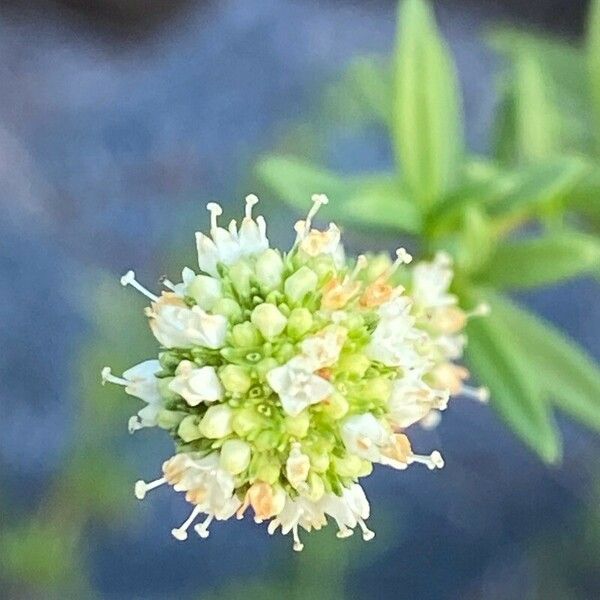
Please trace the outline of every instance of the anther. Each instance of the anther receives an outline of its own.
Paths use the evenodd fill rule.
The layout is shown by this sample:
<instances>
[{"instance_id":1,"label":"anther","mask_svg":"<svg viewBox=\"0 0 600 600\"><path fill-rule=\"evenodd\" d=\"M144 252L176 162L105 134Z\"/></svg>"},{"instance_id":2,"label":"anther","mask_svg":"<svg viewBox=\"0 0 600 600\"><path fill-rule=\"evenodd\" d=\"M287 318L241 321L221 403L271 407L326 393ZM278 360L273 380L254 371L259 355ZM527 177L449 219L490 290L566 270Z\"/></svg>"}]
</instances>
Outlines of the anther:
<instances>
[{"instance_id":1,"label":"anther","mask_svg":"<svg viewBox=\"0 0 600 600\"><path fill-rule=\"evenodd\" d=\"M166 479L163 477L151 482L146 482L142 480L139 480L135 483L134 490L135 497L139 500L143 500L148 492L166 483Z\"/></svg>"},{"instance_id":2,"label":"anther","mask_svg":"<svg viewBox=\"0 0 600 600\"><path fill-rule=\"evenodd\" d=\"M200 537L204 539L208 538L210 533L208 529L214 518L214 515L209 515L205 521L195 526L194 528L196 532Z\"/></svg>"},{"instance_id":3,"label":"anther","mask_svg":"<svg viewBox=\"0 0 600 600\"><path fill-rule=\"evenodd\" d=\"M155 301L159 300L157 295L153 294L138 282L135 278L135 273L133 270L129 270L126 274L121 277L120 280L121 285L125 287L129 285L136 289L151 300Z\"/></svg>"},{"instance_id":4,"label":"anther","mask_svg":"<svg viewBox=\"0 0 600 600\"><path fill-rule=\"evenodd\" d=\"M375 532L367 528L366 524L362 518L359 518L358 521L359 526L361 527L363 540L367 541L372 540L375 536Z\"/></svg>"},{"instance_id":5,"label":"anther","mask_svg":"<svg viewBox=\"0 0 600 600\"><path fill-rule=\"evenodd\" d=\"M213 230L218 228L217 217L221 215L223 211L221 206L214 202L209 202L206 207L210 214L211 224L210 228L212 233Z\"/></svg>"},{"instance_id":6,"label":"anther","mask_svg":"<svg viewBox=\"0 0 600 600\"><path fill-rule=\"evenodd\" d=\"M184 523L178 528L172 529L171 533L175 539L181 541L185 541L188 537L187 531L197 516L201 511L200 506L195 506L191 513Z\"/></svg>"},{"instance_id":7,"label":"anther","mask_svg":"<svg viewBox=\"0 0 600 600\"><path fill-rule=\"evenodd\" d=\"M258 197L254 194L246 195L245 201L246 205L245 208L245 218L252 220L252 210L253 206L257 204L259 201Z\"/></svg>"}]
</instances>

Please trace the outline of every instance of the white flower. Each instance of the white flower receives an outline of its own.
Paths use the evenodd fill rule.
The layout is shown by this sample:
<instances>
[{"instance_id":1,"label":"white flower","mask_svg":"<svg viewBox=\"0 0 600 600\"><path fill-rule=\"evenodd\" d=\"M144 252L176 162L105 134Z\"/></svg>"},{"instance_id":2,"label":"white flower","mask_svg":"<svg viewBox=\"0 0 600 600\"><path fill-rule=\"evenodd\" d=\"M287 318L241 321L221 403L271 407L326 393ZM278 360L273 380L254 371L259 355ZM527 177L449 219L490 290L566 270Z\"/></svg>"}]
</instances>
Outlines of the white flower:
<instances>
[{"instance_id":1,"label":"white flower","mask_svg":"<svg viewBox=\"0 0 600 600\"><path fill-rule=\"evenodd\" d=\"M286 364L271 370L267 374L267 381L270 387L279 395L284 411L292 416L297 416L307 407L322 401L330 395L334 389L330 382L312 372L311 365L302 357L295 357Z\"/></svg>"},{"instance_id":2,"label":"white flower","mask_svg":"<svg viewBox=\"0 0 600 600\"><path fill-rule=\"evenodd\" d=\"M241 254L245 256L258 254L269 248L269 242L266 236L266 222L262 216L257 217L255 221L252 217L252 207L260 201L255 194L251 194L246 197L246 212L239 231L239 239Z\"/></svg>"},{"instance_id":3,"label":"white flower","mask_svg":"<svg viewBox=\"0 0 600 600\"><path fill-rule=\"evenodd\" d=\"M194 346L202 346L214 349L221 348L224 344L228 321L223 315L209 315L198 306L188 307L179 297L172 293L164 293L157 301L152 303L152 308L146 310L150 320L150 326L157 340L164 346L168 348L190 348Z\"/></svg>"},{"instance_id":4,"label":"white flower","mask_svg":"<svg viewBox=\"0 0 600 600\"><path fill-rule=\"evenodd\" d=\"M361 486L357 484L353 484L349 488L345 488L341 496L330 494L325 495L318 504L321 509L335 520L339 530L336 537L343 538L348 537L352 534L355 527L358 525L362 528L363 539L370 540L374 537L375 533L366 527L365 520L369 518L370 514L370 507L367 499Z\"/></svg>"},{"instance_id":5,"label":"white flower","mask_svg":"<svg viewBox=\"0 0 600 600\"><path fill-rule=\"evenodd\" d=\"M393 442L393 437L390 431L377 419L370 413L365 413L346 418L343 423L341 429L342 439L346 448L349 452L372 462L382 462L382 455L381 450L390 446Z\"/></svg>"},{"instance_id":6,"label":"white flower","mask_svg":"<svg viewBox=\"0 0 600 600\"><path fill-rule=\"evenodd\" d=\"M175 377L169 384L169 388L176 393L182 396L190 406L196 406L202 402L212 402L222 399L223 395L223 387L218 377L214 368L210 366L198 367L189 360L184 360L179 363L175 372Z\"/></svg>"},{"instance_id":7,"label":"white flower","mask_svg":"<svg viewBox=\"0 0 600 600\"><path fill-rule=\"evenodd\" d=\"M127 393L144 401L148 404L129 420L129 427L130 433L145 427L154 427L157 423L157 416L164 406L164 402L159 392L158 381L155 375L162 369L158 360L147 360L125 371L122 378L112 375L110 367L105 367L102 371L102 383L109 382L124 386Z\"/></svg>"},{"instance_id":8,"label":"white flower","mask_svg":"<svg viewBox=\"0 0 600 600\"><path fill-rule=\"evenodd\" d=\"M338 326L327 329L313 337L307 338L302 342L301 347L302 352L308 363L312 365L313 370L317 370L323 368L331 366L338 360L340 353L346 339L347 333L346 329Z\"/></svg>"},{"instance_id":9,"label":"white flower","mask_svg":"<svg viewBox=\"0 0 600 600\"><path fill-rule=\"evenodd\" d=\"M443 410L447 407L448 393L433 389L422 380L422 374L414 369L405 373L403 377L394 381L389 402L390 419L396 426L405 428L423 419L434 409Z\"/></svg>"},{"instance_id":10,"label":"white flower","mask_svg":"<svg viewBox=\"0 0 600 600\"><path fill-rule=\"evenodd\" d=\"M193 280L196 276L193 270L186 266L182 271L181 277L182 279L182 283L174 284L166 278L164 281L164 285L170 290L177 295L182 298L188 294L187 289L189 285Z\"/></svg>"},{"instance_id":11,"label":"white flower","mask_svg":"<svg viewBox=\"0 0 600 600\"><path fill-rule=\"evenodd\" d=\"M438 252L435 256L432 262L421 262L414 267L413 274L413 282L412 295L416 304L422 307L429 308L448 306L456 304L457 300L456 296L447 292L453 279L452 260L450 256L444 252Z\"/></svg>"},{"instance_id":12,"label":"white flower","mask_svg":"<svg viewBox=\"0 0 600 600\"><path fill-rule=\"evenodd\" d=\"M286 478L292 486L299 491L307 488L306 481L310 468L310 461L308 456L301 451L301 447L299 443L294 443L286 462Z\"/></svg>"}]
</instances>

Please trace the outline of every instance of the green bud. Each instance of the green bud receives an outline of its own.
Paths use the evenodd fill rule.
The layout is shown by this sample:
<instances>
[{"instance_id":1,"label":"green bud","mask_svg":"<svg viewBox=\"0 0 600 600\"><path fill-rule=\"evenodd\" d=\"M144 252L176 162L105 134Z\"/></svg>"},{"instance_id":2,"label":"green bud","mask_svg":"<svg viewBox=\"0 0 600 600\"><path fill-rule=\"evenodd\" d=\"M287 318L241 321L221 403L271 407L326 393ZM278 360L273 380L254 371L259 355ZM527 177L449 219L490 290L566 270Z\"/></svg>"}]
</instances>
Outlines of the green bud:
<instances>
[{"instance_id":1,"label":"green bud","mask_svg":"<svg viewBox=\"0 0 600 600\"><path fill-rule=\"evenodd\" d=\"M276 359L271 357L263 358L259 363L257 363L255 368L258 376L261 381L264 381L268 372L277 367L281 365Z\"/></svg>"},{"instance_id":2,"label":"green bud","mask_svg":"<svg viewBox=\"0 0 600 600\"><path fill-rule=\"evenodd\" d=\"M200 430L197 415L188 415L180 422L177 433L182 440L187 443L199 439L203 435Z\"/></svg>"},{"instance_id":3,"label":"green bud","mask_svg":"<svg viewBox=\"0 0 600 600\"><path fill-rule=\"evenodd\" d=\"M371 400L379 402L385 402L390 397L392 389L392 381L383 377L376 377L365 382L362 387L362 399L367 400Z\"/></svg>"},{"instance_id":4,"label":"green bud","mask_svg":"<svg viewBox=\"0 0 600 600\"><path fill-rule=\"evenodd\" d=\"M159 362L162 368L168 371L174 371L178 365L181 361L181 357L174 351L164 351L159 354Z\"/></svg>"},{"instance_id":5,"label":"green bud","mask_svg":"<svg viewBox=\"0 0 600 600\"><path fill-rule=\"evenodd\" d=\"M262 339L258 330L251 322L245 322L235 325L232 329L231 335L232 339L232 345L244 348L250 348L258 346L262 343Z\"/></svg>"},{"instance_id":6,"label":"green bud","mask_svg":"<svg viewBox=\"0 0 600 600\"><path fill-rule=\"evenodd\" d=\"M364 460L361 460L361 468L358 474L358 477L364 477L368 476L372 473L373 469L373 465L370 461L366 460L362 459Z\"/></svg>"},{"instance_id":7,"label":"green bud","mask_svg":"<svg viewBox=\"0 0 600 600\"><path fill-rule=\"evenodd\" d=\"M296 340L300 339L313 327L313 318L311 312L306 308L299 307L292 310L289 316L287 326L287 331L290 336L291 337Z\"/></svg>"},{"instance_id":8,"label":"green bud","mask_svg":"<svg viewBox=\"0 0 600 600\"><path fill-rule=\"evenodd\" d=\"M255 431L263 426L263 418L252 406L235 411L232 420L232 427L234 432L241 437L245 437L253 431Z\"/></svg>"},{"instance_id":9,"label":"green bud","mask_svg":"<svg viewBox=\"0 0 600 600\"><path fill-rule=\"evenodd\" d=\"M251 449L248 443L241 440L226 440L221 448L220 457L220 466L234 476L244 471L249 466L251 455Z\"/></svg>"},{"instance_id":10,"label":"green bud","mask_svg":"<svg viewBox=\"0 0 600 600\"><path fill-rule=\"evenodd\" d=\"M163 429L168 430L178 427L181 422L188 414L188 413L180 411L173 411L164 409L159 412L157 419L157 423L159 427Z\"/></svg>"},{"instance_id":11,"label":"green bud","mask_svg":"<svg viewBox=\"0 0 600 600\"><path fill-rule=\"evenodd\" d=\"M323 402L323 411L333 419L339 419L346 415L349 409L349 403L343 395L339 393L333 393L327 400Z\"/></svg>"},{"instance_id":12,"label":"green bud","mask_svg":"<svg viewBox=\"0 0 600 600\"><path fill-rule=\"evenodd\" d=\"M343 355L339 358L337 366L338 370L359 377L363 377L370 365L370 360L363 354L356 353L352 354Z\"/></svg>"},{"instance_id":13,"label":"green bud","mask_svg":"<svg viewBox=\"0 0 600 600\"><path fill-rule=\"evenodd\" d=\"M328 454L312 451L308 451L307 454L309 456L311 468L318 473L324 473L329 468L330 460Z\"/></svg>"},{"instance_id":14,"label":"green bud","mask_svg":"<svg viewBox=\"0 0 600 600\"><path fill-rule=\"evenodd\" d=\"M323 481L321 477L315 473L311 472L308 477L307 481L309 488L309 492L307 496L308 499L314 502L316 502L321 499L325 492L325 486Z\"/></svg>"},{"instance_id":15,"label":"green bud","mask_svg":"<svg viewBox=\"0 0 600 600\"><path fill-rule=\"evenodd\" d=\"M251 292L251 278L253 277L254 273L250 266L244 261L240 261L231 266L228 271L229 277L234 288L238 295L245 297L249 296Z\"/></svg>"},{"instance_id":16,"label":"green bud","mask_svg":"<svg viewBox=\"0 0 600 600\"><path fill-rule=\"evenodd\" d=\"M164 400L169 401L177 400L180 396L169 388L169 384L173 381L174 377L165 377L157 380L158 389L161 396Z\"/></svg>"},{"instance_id":17,"label":"green bud","mask_svg":"<svg viewBox=\"0 0 600 600\"><path fill-rule=\"evenodd\" d=\"M276 462L265 457L265 459L259 461L256 467L255 474L256 479L271 484L275 484L279 479L281 466Z\"/></svg>"},{"instance_id":18,"label":"green bud","mask_svg":"<svg viewBox=\"0 0 600 600\"><path fill-rule=\"evenodd\" d=\"M334 457L333 461L335 470L338 475L344 477L351 477L353 478L358 477L362 467L362 459L354 454L347 454L342 458Z\"/></svg>"},{"instance_id":19,"label":"green bud","mask_svg":"<svg viewBox=\"0 0 600 600\"><path fill-rule=\"evenodd\" d=\"M258 436L255 438L254 443L256 449L262 452L270 450L276 447L279 443L279 437L275 431L269 430L265 430L260 432Z\"/></svg>"},{"instance_id":20,"label":"green bud","mask_svg":"<svg viewBox=\"0 0 600 600\"><path fill-rule=\"evenodd\" d=\"M301 268L286 279L284 286L285 294L292 303L299 303L309 294L316 290L318 282L318 278L315 272L303 265Z\"/></svg>"},{"instance_id":21,"label":"green bud","mask_svg":"<svg viewBox=\"0 0 600 600\"><path fill-rule=\"evenodd\" d=\"M284 266L282 258L279 252L273 249L266 249L257 259L255 265L256 278L260 286L266 291L273 290L281 285L283 270Z\"/></svg>"},{"instance_id":22,"label":"green bud","mask_svg":"<svg viewBox=\"0 0 600 600\"><path fill-rule=\"evenodd\" d=\"M228 405L224 404L214 405L209 407L202 419L199 426L200 431L203 436L210 439L217 439L225 437L232 432L232 423L233 411Z\"/></svg>"},{"instance_id":23,"label":"green bud","mask_svg":"<svg viewBox=\"0 0 600 600\"><path fill-rule=\"evenodd\" d=\"M304 410L298 416L292 416L288 415L285 417L284 424L286 432L295 437L302 438L306 436L310 425L310 417L308 411Z\"/></svg>"},{"instance_id":24,"label":"green bud","mask_svg":"<svg viewBox=\"0 0 600 600\"><path fill-rule=\"evenodd\" d=\"M331 275L335 273L335 266L332 257L327 255L321 255L311 261L311 267L316 273L320 281L330 277Z\"/></svg>"},{"instance_id":25,"label":"green bud","mask_svg":"<svg viewBox=\"0 0 600 600\"><path fill-rule=\"evenodd\" d=\"M242 309L236 301L230 298L219 298L212 307L212 313L224 316L231 322L239 322L242 318Z\"/></svg>"},{"instance_id":26,"label":"green bud","mask_svg":"<svg viewBox=\"0 0 600 600\"><path fill-rule=\"evenodd\" d=\"M297 351L293 344L289 343L282 344L277 353L276 356L278 360L281 364L285 363L292 359L297 353Z\"/></svg>"},{"instance_id":27,"label":"green bud","mask_svg":"<svg viewBox=\"0 0 600 600\"><path fill-rule=\"evenodd\" d=\"M251 378L247 371L244 367L232 364L229 364L222 368L219 373L219 377L226 390L235 394L245 394L252 384Z\"/></svg>"},{"instance_id":28,"label":"green bud","mask_svg":"<svg viewBox=\"0 0 600 600\"><path fill-rule=\"evenodd\" d=\"M257 305L252 312L251 319L252 323L256 326L266 340L273 340L285 329L287 321L284 315L278 309L275 305L267 303Z\"/></svg>"},{"instance_id":29,"label":"green bud","mask_svg":"<svg viewBox=\"0 0 600 600\"><path fill-rule=\"evenodd\" d=\"M222 287L220 281L212 277L204 275L196 275L187 287L187 294L192 297L203 310L209 310L214 307L215 302L222 296Z\"/></svg>"},{"instance_id":30,"label":"green bud","mask_svg":"<svg viewBox=\"0 0 600 600\"><path fill-rule=\"evenodd\" d=\"M365 280L369 282L373 281L387 270L392 265L392 261L389 255L384 253L383 253L372 256L369 256L366 270L363 272Z\"/></svg>"}]
</instances>

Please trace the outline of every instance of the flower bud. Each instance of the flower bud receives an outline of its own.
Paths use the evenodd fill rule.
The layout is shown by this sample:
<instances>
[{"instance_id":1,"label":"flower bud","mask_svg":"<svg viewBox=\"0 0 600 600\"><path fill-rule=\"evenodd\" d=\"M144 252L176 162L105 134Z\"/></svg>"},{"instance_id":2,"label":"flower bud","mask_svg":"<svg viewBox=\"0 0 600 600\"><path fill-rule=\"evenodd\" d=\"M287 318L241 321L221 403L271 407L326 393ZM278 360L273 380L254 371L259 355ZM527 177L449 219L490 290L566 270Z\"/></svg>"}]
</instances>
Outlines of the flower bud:
<instances>
[{"instance_id":1,"label":"flower bud","mask_svg":"<svg viewBox=\"0 0 600 600\"><path fill-rule=\"evenodd\" d=\"M349 403L343 395L339 393L334 393L322 402L324 412L334 419L339 419L346 415L349 409Z\"/></svg>"},{"instance_id":2,"label":"flower bud","mask_svg":"<svg viewBox=\"0 0 600 600\"><path fill-rule=\"evenodd\" d=\"M179 426L181 422L187 415L187 413L182 411L173 411L164 409L160 411L157 417L157 425L162 429L169 430Z\"/></svg>"},{"instance_id":3,"label":"flower bud","mask_svg":"<svg viewBox=\"0 0 600 600\"><path fill-rule=\"evenodd\" d=\"M306 436L310 425L310 417L308 411L305 410L295 416L286 415L284 422L285 430L291 435L298 438L302 438Z\"/></svg>"},{"instance_id":4,"label":"flower bud","mask_svg":"<svg viewBox=\"0 0 600 600\"><path fill-rule=\"evenodd\" d=\"M379 402L385 402L390 397L392 390L392 381L383 377L377 377L369 380L368 384L361 386L362 392L362 398L365 400L371 400Z\"/></svg>"},{"instance_id":5,"label":"flower bud","mask_svg":"<svg viewBox=\"0 0 600 600\"><path fill-rule=\"evenodd\" d=\"M203 434L200 430L197 417L194 415L189 415L182 419L179 425L177 433L182 440L187 443L201 438Z\"/></svg>"},{"instance_id":6,"label":"flower bud","mask_svg":"<svg viewBox=\"0 0 600 600\"><path fill-rule=\"evenodd\" d=\"M343 477L351 477L353 478L358 477L362 467L362 460L357 455L351 454L346 454L343 458L337 457L333 458L336 472Z\"/></svg>"},{"instance_id":7,"label":"flower bud","mask_svg":"<svg viewBox=\"0 0 600 600\"><path fill-rule=\"evenodd\" d=\"M239 322L242 318L242 312L241 308L237 302L230 298L219 298L212 307L212 313L224 316L231 322Z\"/></svg>"},{"instance_id":8,"label":"flower bud","mask_svg":"<svg viewBox=\"0 0 600 600\"><path fill-rule=\"evenodd\" d=\"M241 440L227 440L221 448L220 459L220 466L234 476L242 472L248 467L251 456L251 450L249 444Z\"/></svg>"},{"instance_id":9,"label":"flower bud","mask_svg":"<svg viewBox=\"0 0 600 600\"><path fill-rule=\"evenodd\" d=\"M292 303L298 303L302 301L305 296L315 291L318 283L318 278L315 272L303 265L301 268L286 279L284 286L285 294Z\"/></svg>"},{"instance_id":10,"label":"flower bud","mask_svg":"<svg viewBox=\"0 0 600 600\"><path fill-rule=\"evenodd\" d=\"M233 411L228 405L224 404L214 405L209 407L202 419L199 426L200 431L203 436L210 439L217 439L225 437L232 432L232 423Z\"/></svg>"},{"instance_id":11,"label":"flower bud","mask_svg":"<svg viewBox=\"0 0 600 600\"><path fill-rule=\"evenodd\" d=\"M242 394L246 393L253 383L250 376L245 368L241 366L232 364L228 364L220 370L219 377L223 385L227 391L236 394Z\"/></svg>"},{"instance_id":12,"label":"flower bud","mask_svg":"<svg viewBox=\"0 0 600 600\"><path fill-rule=\"evenodd\" d=\"M254 445L258 451L268 451L278 445L280 441L278 434L274 431L270 430L265 430L260 432L254 440Z\"/></svg>"},{"instance_id":13,"label":"flower bud","mask_svg":"<svg viewBox=\"0 0 600 600\"><path fill-rule=\"evenodd\" d=\"M328 454L314 451L307 452L310 459L310 465L313 470L318 473L324 473L329 468L330 460Z\"/></svg>"},{"instance_id":14,"label":"flower bud","mask_svg":"<svg viewBox=\"0 0 600 600\"><path fill-rule=\"evenodd\" d=\"M274 484L279 480L281 465L277 462L267 456L261 456L255 465L255 473L256 479L270 484Z\"/></svg>"},{"instance_id":15,"label":"flower bud","mask_svg":"<svg viewBox=\"0 0 600 600\"><path fill-rule=\"evenodd\" d=\"M365 280L369 282L374 281L387 270L391 267L392 261L387 253L383 253L372 256L368 256L368 260L367 267L364 273Z\"/></svg>"},{"instance_id":16,"label":"flower bud","mask_svg":"<svg viewBox=\"0 0 600 600\"><path fill-rule=\"evenodd\" d=\"M268 249L257 258L255 265L255 270L256 278L260 286L266 291L272 290L280 286L284 267L283 260L279 252L273 249Z\"/></svg>"},{"instance_id":17,"label":"flower bud","mask_svg":"<svg viewBox=\"0 0 600 600\"><path fill-rule=\"evenodd\" d=\"M287 328L288 333L292 338L297 340L303 337L310 330L313 325L313 318L311 312L306 308L299 307L292 310L288 319Z\"/></svg>"},{"instance_id":18,"label":"flower bud","mask_svg":"<svg viewBox=\"0 0 600 600\"><path fill-rule=\"evenodd\" d=\"M311 501L315 502L319 501L323 496L325 492L325 486L323 481L321 477L315 473L310 473L307 480L308 486L308 493L304 495Z\"/></svg>"},{"instance_id":19,"label":"flower bud","mask_svg":"<svg viewBox=\"0 0 600 600\"><path fill-rule=\"evenodd\" d=\"M361 461L361 466L360 470L358 474L358 477L364 477L368 476L372 473L373 469L373 465L369 460L363 459Z\"/></svg>"},{"instance_id":20,"label":"flower bud","mask_svg":"<svg viewBox=\"0 0 600 600\"><path fill-rule=\"evenodd\" d=\"M306 481L310 468L310 460L308 456L302 452L299 442L292 445L292 449L287 459L285 472L287 480L295 488L297 488Z\"/></svg>"},{"instance_id":21,"label":"flower bud","mask_svg":"<svg viewBox=\"0 0 600 600\"><path fill-rule=\"evenodd\" d=\"M173 381L174 377L166 377L164 378L158 378L157 381L158 389L161 396L164 400L169 401L177 400L179 398L178 394L174 392L169 388L169 384Z\"/></svg>"},{"instance_id":22,"label":"flower bud","mask_svg":"<svg viewBox=\"0 0 600 600\"><path fill-rule=\"evenodd\" d=\"M210 310L214 305L217 300L221 297L222 289L220 281L212 277L205 275L198 275L187 285L187 294L192 297L203 310Z\"/></svg>"},{"instance_id":23,"label":"flower bud","mask_svg":"<svg viewBox=\"0 0 600 600\"><path fill-rule=\"evenodd\" d=\"M261 380L264 381L266 380L266 376L268 372L277 367L281 365L276 359L271 357L268 357L263 359L255 365L256 372Z\"/></svg>"},{"instance_id":24,"label":"flower bud","mask_svg":"<svg viewBox=\"0 0 600 600\"><path fill-rule=\"evenodd\" d=\"M338 361L338 370L362 378L370 366L370 360L363 354L354 354L341 355Z\"/></svg>"},{"instance_id":25,"label":"flower bud","mask_svg":"<svg viewBox=\"0 0 600 600\"><path fill-rule=\"evenodd\" d=\"M232 427L234 431L238 436L243 437L247 436L251 432L261 428L263 425L263 417L251 407L236 410L232 419Z\"/></svg>"},{"instance_id":26,"label":"flower bud","mask_svg":"<svg viewBox=\"0 0 600 600\"><path fill-rule=\"evenodd\" d=\"M250 266L245 262L241 261L231 266L228 273L232 284L235 290L239 296L249 296L251 291L251 279L254 273Z\"/></svg>"},{"instance_id":27,"label":"flower bud","mask_svg":"<svg viewBox=\"0 0 600 600\"><path fill-rule=\"evenodd\" d=\"M278 336L285 329L287 321L285 317L274 304L264 303L255 307L252 312L251 319L252 323L256 326L266 340L272 340Z\"/></svg>"},{"instance_id":28,"label":"flower bud","mask_svg":"<svg viewBox=\"0 0 600 600\"><path fill-rule=\"evenodd\" d=\"M181 359L177 352L170 350L159 353L159 362L162 368L173 372L178 365Z\"/></svg>"},{"instance_id":29,"label":"flower bud","mask_svg":"<svg viewBox=\"0 0 600 600\"><path fill-rule=\"evenodd\" d=\"M245 348L250 348L258 346L262 343L262 339L256 327L251 322L246 322L235 325L231 332L232 342L234 346Z\"/></svg>"}]
</instances>

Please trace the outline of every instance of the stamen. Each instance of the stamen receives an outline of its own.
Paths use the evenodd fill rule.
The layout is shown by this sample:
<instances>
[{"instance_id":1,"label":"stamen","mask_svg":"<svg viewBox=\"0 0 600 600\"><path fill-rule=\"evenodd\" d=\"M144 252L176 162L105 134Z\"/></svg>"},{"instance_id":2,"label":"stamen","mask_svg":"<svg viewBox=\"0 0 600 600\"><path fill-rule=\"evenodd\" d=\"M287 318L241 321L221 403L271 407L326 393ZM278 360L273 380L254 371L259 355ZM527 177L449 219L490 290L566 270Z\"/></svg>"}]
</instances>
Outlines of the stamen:
<instances>
[{"instance_id":1,"label":"stamen","mask_svg":"<svg viewBox=\"0 0 600 600\"><path fill-rule=\"evenodd\" d=\"M368 541L372 540L375 536L375 532L367 528L366 524L362 518L358 518L358 523L361 528L363 540Z\"/></svg>"},{"instance_id":2,"label":"stamen","mask_svg":"<svg viewBox=\"0 0 600 600\"><path fill-rule=\"evenodd\" d=\"M437 468L439 469L444 466L444 461L441 455L438 451L433 451L430 456L425 455L421 455L413 454L408 457L408 462L411 463L415 462L416 463L424 464L428 469L433 470Z\"/></svg>"},{"instance_id":3,"label":"stamen","mask_svg":"<svg viewBox=\"0 0 600 600\"><path fill-rule=\"evenodd\" d=\"M138 415L133 415L128 421L128 431L131 435L132 434L139 430L143 428L142 422L141 421Z\"/></svg>"},{"instance_id":4,"label":"stamen","mask_svg":"<svg viewBox=\"0 0 600 600\"><path fill-rule=\"evenodd\" d=\"M397 249L396 254L397 258L396 262L398 262L401 264L408 264L412 261L413 257L407 252L405 248L401 247Z\"/></svg>"},{"instance_id":5,"label":"stamen","mask_svg":"<svg viewBox=\"0 0 600 600\"><path fill-rule=\"evenodd\" d=\"M211 224L210 228L211 232L218 228L217 217L221 215L223 211L222 212L222 207L218 204L214 202L209 202L206 207L210 214Z\"/></svg>"},{"instance_id":6,"label":"stamen","mask_svg":"<svg viewBox=\"0 0 600 600\"><path fill-rule=\"evenodd\" d=\"M468 385L463 385L460 391L460 394L482 403L487 403L490 397L490 393L488 388L483 386L476 388Z\"/></svg>"},{"instance_id":7,"label":"stamen","mask_svg":"<svg viewBox=\"0 0 600 600\"><path fill-rule=\"evenodd\" d=\"M188 518L185 521L179 528L174 528L171 532L174 538L180 541L185 541L188 537L187 531L192 523L196 518L201 511L201 506L195 506Z\"/></svg>"},{"instance_id":8,"label":"stamen","mask_svg":"<svg viewBox=\"0 0 600 600\"><path fill-rule=\"evenodd\" d=\"M123 378L114 376L111 371L110 367L107 366L102 369L101 374L102 382L103 386L107 382L123 386L128 386L131 382Z\"/></svg>"},{"instance_id":9,"label":"stamen","mask_svg":"<svg viewBox=\"0 0 600 600\"><path fill-rule=\"evenodd\" d=\"M251 195L246 196L245 201L246 204L245 209L245 218L251 220L252 218L252 210L253 206L257 204L259 201L258 197L254 194L249 194Z\"/></svg>"},{"instance_id":10,"label":"stamen","mask_svg":"<svg viewBox=\"0 0 600 600\"><path fill-rule=\"evenodd\" d=\"M353 535L354 531L353 530L349 528L344 526L339 526L339 530L336 534L337 539L344 539L349 537Z\"/></svg>"},{"instance_id":11,"label":"stamen","mask_svg":"<svg viewBox=\"0 0 600 600\"><path fill-rule=\"evenodd\" d=\"M349 278L350 281L354 281L360 272L367 266L368 262L367 258L363 255L359 255L356 260L356 264Z\"/></svg>"},{"instance_id":12,"label":"stamen","mask_svg":"<svg viewBox=\"0 0 600 600\"><path fill-rule=\"evenodd\" d=\"M195 526L194 528L197 534L203 539L208 538L210 533L208 529L210 525L214 519L214 515L209 515L204 522Z\"/></svg>"},{"instance_id":13,"label":"stamen","mask_svg":"<svg viewBox=\"0 0 600 600\"><path fill-rule=\"evenodd\" d=\"M303 550L304 546L301 542L299 538L298 529L298 524L295 524L292 529L293 537L293 550L298 552Z\"/></svg>"},{"instance_id":14,"label":"stamen","mask_svg":"<svg viewBox=\"0 0 600 600\"><path fill-rule=\"evenodd\" d=\"M143 500L148 492L166 483L166 478L162 477L158 479L151 482L146 482L142 480L139 480L135 483L134 490L135 497L139 500Z\"/></svg>"},{"instance_id":15,"label":"stamen","mask_svg":"<svg viewBox=\"0 0 600 600\"><path fill-rule=\"evenodd\" d=\"M143 286L135 279L135 273L133 270L129 270L126 274L121 277L120 281L121 285L125 287L130 284L134 288L153 301L157 301L158 297Z\"/></svg>"},{"instance_id":16,"label":"stamen","mask_svg":"<svg viewBox=\"0 0 600 600\"><path fill-rule=\"evenodd\" d=\"M311 227L312 220L319 210L321 206L328 204L329 201L327 196L324 194L315 194L311 197L313 204L306 218L305 228L304 233L309 232Z\"/></svg>"},{"instance_id":17,"label":"stamen","mask_svg":"<svg viewBox=\"0 0 600 600\"><path fill-rule=\"evenodd\" d=\"M170 280L165 278L162 283L163 283L164 287L172 291L174 291L176 290L175 285Z\"/></svg>"},{"instance_id":18,"label":"stamen","mask_svg":"<svg viewBox=\"0 0 600 600\"><path fill-rule=\"evenodd\" d=\"M268 530L269 535L273 535L277 529L279 525L280 521L277 519L272 519L274 520L270 521L267 527L267 532Z\"/></svg>"}]
</instances>

